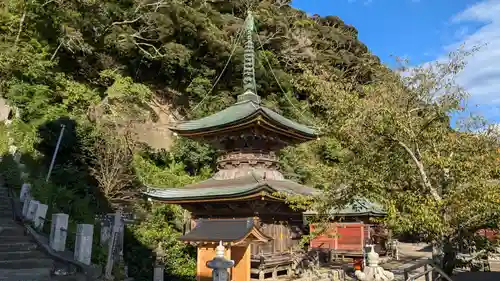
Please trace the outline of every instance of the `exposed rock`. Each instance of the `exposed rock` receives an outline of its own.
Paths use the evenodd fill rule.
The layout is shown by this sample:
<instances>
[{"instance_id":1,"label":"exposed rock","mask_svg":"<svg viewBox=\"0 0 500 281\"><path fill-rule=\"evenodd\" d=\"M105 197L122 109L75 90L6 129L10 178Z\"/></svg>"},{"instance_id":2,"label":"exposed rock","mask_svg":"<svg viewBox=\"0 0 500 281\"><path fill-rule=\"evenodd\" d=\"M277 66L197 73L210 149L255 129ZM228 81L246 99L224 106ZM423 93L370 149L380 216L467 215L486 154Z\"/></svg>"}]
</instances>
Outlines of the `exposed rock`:
<instances>
[{"instance_id":1,"label":"exposed rock","mask_svg":"<svg viewBox=\"0 0 500 281\"><path fill-rule=\"evenodd\" d=\"M1 97L0 98L0 122L4 122L8 120L12 109L11 108L7 103L6 100Z\"/></svg>"}]
</instances>

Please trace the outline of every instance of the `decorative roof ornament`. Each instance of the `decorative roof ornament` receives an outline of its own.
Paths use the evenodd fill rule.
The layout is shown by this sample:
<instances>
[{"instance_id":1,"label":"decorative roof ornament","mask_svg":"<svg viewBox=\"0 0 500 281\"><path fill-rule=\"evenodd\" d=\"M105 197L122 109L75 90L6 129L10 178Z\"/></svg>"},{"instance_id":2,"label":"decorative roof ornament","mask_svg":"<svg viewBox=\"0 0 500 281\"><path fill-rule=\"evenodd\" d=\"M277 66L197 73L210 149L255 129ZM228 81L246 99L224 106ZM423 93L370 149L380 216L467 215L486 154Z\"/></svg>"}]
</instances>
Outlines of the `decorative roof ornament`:
<instances>
[{"instance_id":1,"label":"decorative roof ornament","mask_svg":"<svg viewBox=\"0 0 500 281\"><path fill-rule=\"evenodd\" d=\"M220 241L218 246L216 248L216 252L215 250L216 254L215 257L218 258L224 258L225 248L223 245L222 241Z\"/></svg>"},{"instance_id":2,"label":"decorative roof ornament","mask_svg":"<svg viewBox=\"0 0 500 281\"><path fill-rule=\"evenodd\" d=\"M261 101L260 97L256 93L255 66L255 57L253 40L252 36L255 29L254 22L254 18L250 10L249 12L248 10L244 25L245 40L244 47L244 57L243 80L243 87L244 93L238 96L237 102L251 101L259 105Z\"/></svg>"}]
</instances>

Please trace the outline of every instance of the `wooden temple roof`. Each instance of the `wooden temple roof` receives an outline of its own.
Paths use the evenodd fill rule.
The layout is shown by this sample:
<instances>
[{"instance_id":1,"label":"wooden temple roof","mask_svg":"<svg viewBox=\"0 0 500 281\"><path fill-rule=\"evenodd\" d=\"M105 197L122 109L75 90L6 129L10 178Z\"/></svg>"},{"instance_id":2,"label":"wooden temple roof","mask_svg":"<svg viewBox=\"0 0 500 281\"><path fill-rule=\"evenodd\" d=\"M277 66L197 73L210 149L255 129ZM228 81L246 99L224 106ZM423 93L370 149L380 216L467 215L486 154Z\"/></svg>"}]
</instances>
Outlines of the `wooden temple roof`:
<instances>
[{"instance_id":1,"label":"wooden temple roof","mask_svg":"<svg viewBox=\"0 0 500 281\"><path fill-rule=\"evenodd\" d=\"M178 188L156 188L148 187L148 189L144 194L148 197L154 200L171 203L203 202L221 200L238 200L248 198L264 196L279 199L272 194L278 193L282 193L290 195L302 195L311 196L316 195L319 191L313 188L305 186L290 180L267 180L254 174L251 175L232 179L226 179L222 180L211 178L202 182L193 184Z\"/></svg>"},{"instance_id":2,"label":"wooden temple roof","mask_svg":"<svg viewBox=\"0 0 500 281\"><path fill-rule=\"evenodd\" d=\"M264 243L273 240L261 232L256 226L253 218L242 218L240 219L201 219L196 222L196 227L188 233L180 237L179 240L186 242L193 242L204 243L217 242L221 241L225 243L230 243L234 245L246 242L259 242Z\"/></svg>"},{"instance_id":3,"label":"wooden temple roof","mask_svg":"<svg viewBox=\"0 0 500 281\"><path fill-rule=\"evenodd\" d=\"M219 112L200 119L180 122L169 128L181 136L192 137L222 134L229 131L240 130L253 127L258 127L303 141L318 139L319 132L312 128L298 123L287 118L260 104L260 97L251 93L247 93L238 96L238 101L231 106Z\"/></svg>"}]
</instances>

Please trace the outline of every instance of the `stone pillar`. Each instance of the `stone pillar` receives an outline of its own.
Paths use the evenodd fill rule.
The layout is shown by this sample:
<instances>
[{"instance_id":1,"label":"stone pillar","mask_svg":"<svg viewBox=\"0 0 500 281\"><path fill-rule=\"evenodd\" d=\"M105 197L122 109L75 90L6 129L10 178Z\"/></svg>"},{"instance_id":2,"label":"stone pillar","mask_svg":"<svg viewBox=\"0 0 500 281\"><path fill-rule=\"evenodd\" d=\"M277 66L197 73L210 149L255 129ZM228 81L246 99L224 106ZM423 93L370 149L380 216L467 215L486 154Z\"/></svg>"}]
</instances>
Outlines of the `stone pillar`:
<instances>
[{"instance_id":1,"label":"stone pillar","mask_svg":"<svg viewBox=\"0 0 500 281\"><path fill-rule=\"evenodd\" d=\"M39 203L37 206L34 216L33 220L35 228L43 228L43 227L45 220L46 214L48 209L48 205Z\"/></svg>"},{"instance_id":2,"label":"stone pillar","mask_svg":"<svg viewBox=\"0 0 500 281\"><path fill-rule=\"evenodd\" d=\"M78 224L77 227L74 256L75 260L87 265L90 265L91 261L92 246L93 238L93 224Z\"/></svg>"},{"instance_id":3,"label":"stone pillar","mask_svg":"<svg viewBox=\"0 0 500 281\"><path fill-rule=\"evenodd\" d=\"M118 209L116 213L114 215L111 235L111 239L109 243L108 250L108 254L107 261L104 274L106 279L111 279L111 276L113 267L115 260L115 248L117 247L118 241L117 241L122 222L122 210Z\"/></svg>"},{"instance_id":4,"label":"stone pillar","mask_svg":"<svg viewBox=\"0 0 500 281\"><path fill-rule=\"evenodd\" d=\"M216 249L216 254L213 260L207 262L207 266L212 269L212 281L229 281L229 274L228 269L233 267L235 263L231 260L226 259L224 255L225 253L225 249L223 245L221 240L218 247L217 245Z\"/></svg>"},{"instance_id":5,"label":"stone pillar","mask_svg":"<svg viewBox=\"0 0 500 281\"><path fill-rule=\"evenodd\" d=\"M52 214L51 229L49 243L50 247L55 251L65 251L65 246L67 235L68 223L69 219L69 215L62 213Z\"/></svg>"},{"instance_id":6,"label":"stone pillar","mask_svg":"<svg viewBox=\"0 0 500 281\"><path fill-rule=\"evenodd\" d=\"M104 225L104 223L101 223L100 240L100 245L103 246L107 244L108 244L109 241L111 236L111 227L107 225Z\"/></svg>"},{"instance_id":7,"label":"stone pillar","mask_svg":"<svg viewBox=\"0 0 500 281\"><path fill-rule=\"evenodd\" d=\"M357 280L364 281L392 281L394 278L394 274L391 272L386 270L379 266L379 256L374 250L374 246L370 244L371 250L367 255L367 265L363 271L357 270L355 271L355 275Z\"/></svg>"},{"instance_id":8,"label":"stone pillar","mask_svg":"<svg viewBox=\"0 0 500 281\"><path fill-rule=\"evenodd\" d=\"M30 202L32 199L31 195L28 193L27 195L26 193L25 199L23 203L23 207L22 212L23 217L26 218L28 215L29 206Z\"/></svg>"},{"instance_id":9,"label":"stone pillar","mask_svg":"<svg viewBox=\"0 0 500 281\"><path fill-rule=\"evenodd\" d=\"M163 281L164 279L164 266L159 264L157 264L156 266L155 264L153 275L153 281Z\"/></svg>"},{"instance_id":10,"label":"stone pillar","mask_svg":"<svg viewBox=\"0 0 500 281\"><path fill-rule=\"evenodd\" d=\"M31 187L29 183L23 183L22 188L21 186L20 197L20 202L23 204L28 194L30 194Z\"/></svg>"},{"instance_id":11,"label":"stone pillar","mask_svg":"<svg viewBox=\"0 0 500 281\"><path fill-rule=\"evenodd\" d=\"M35 200L30 200L29 202L27 216L26 214L26 219L29 221L33 221L36 211L37 208L40 203L39 201Z\"/></svg>"}]
</instances>

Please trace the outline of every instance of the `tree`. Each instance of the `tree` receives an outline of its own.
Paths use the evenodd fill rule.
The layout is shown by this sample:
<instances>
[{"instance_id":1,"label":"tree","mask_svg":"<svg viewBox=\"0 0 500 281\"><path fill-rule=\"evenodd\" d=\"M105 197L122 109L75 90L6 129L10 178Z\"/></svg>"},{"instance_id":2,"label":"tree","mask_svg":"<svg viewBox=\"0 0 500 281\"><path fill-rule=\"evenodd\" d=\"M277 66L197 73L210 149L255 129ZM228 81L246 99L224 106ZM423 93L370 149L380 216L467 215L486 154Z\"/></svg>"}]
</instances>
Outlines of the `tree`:
<instances>
[{"instance_id":1,"label":"tree","mask_svg":"<svg viewBox=\"0 0 500 281\"><path fill-rule=\"evenodd\" d=\"M341 117L344 124L336 125L333 134L338 141L339 147L347 151L348 159L336 167L337 182L350 187L341 191L333 185L326 191L336 196L325 196L327 205L336 204L336 200L357 195L366 196L385 203L390 213L387 223L398 232L409 231L422 234L427 241L434 243L436 249L442 250L443 266L449 272L453 269L456 254L465 237L473 237L479 229L499 226L500 218L500 190L498 161L498 139L488 133L480 134L469 128L454 129L450 127L450 116L461 110L468 93L455 83L455 76L466 66L465 59L476 50L461 49L449 55L448 61L441 61L410 69L402 67L401 77L389 71L378 72L378 80L361 88L363 99L340 95L342 105L337 106L321 103L330 110L348 108Z\"/></svg>"},{"instance_id":2,"label":"tree","mask_svg":"<svg viewBox=\"0 0 500 281\"><path fill-rule=\"evenodd\" d=\"M103 196L112 204L122 203L127 202L135 198L135 193L133 189L133 185L135 178L132 165L134 149L134 144L127 133L123 134L107 133L105 129L101 127L101 136L97 138L89 152L91 165L90 170L91 174L96 180Z\"/></svg>"}]
</instances>

